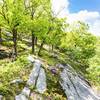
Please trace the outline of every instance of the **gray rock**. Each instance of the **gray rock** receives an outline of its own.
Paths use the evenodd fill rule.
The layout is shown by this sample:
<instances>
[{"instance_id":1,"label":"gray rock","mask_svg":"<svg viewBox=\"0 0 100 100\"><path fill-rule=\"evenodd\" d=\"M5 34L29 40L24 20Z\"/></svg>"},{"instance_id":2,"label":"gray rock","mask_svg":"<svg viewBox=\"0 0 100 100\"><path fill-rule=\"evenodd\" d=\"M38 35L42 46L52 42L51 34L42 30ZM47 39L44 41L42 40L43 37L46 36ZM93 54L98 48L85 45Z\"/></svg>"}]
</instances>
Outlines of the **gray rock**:
<instances>
[{"instance_id":1,"label":"gray rock","mask_svg":"<svg viewBox=\"0 0 100 100\"><path fill-rule=\"evenodd\" d=\"M16 96L15 99L16 100L28 100L28 99L25 95L21 94L20 94Z\"/></svg>"},{"instance_id":2,"label":"gray rock","mask_svg":"<svg viewBox=\"0 0 100 100\"><path fill-rule=\"evenodd\" d=\"M25 82L21 79L16 79L12 81L11 80L10 84L18 84L23 83Z\"/></svg>"},{"instance_id":3,"label":"gray rock","mask_svg":"<svg viewBox=\"0 0 100 100\"><path fill-rule=\"evenodd\" d=\"M0 100L3 100L3 96L1 94L0 96Z\"/></svg>"},{"instance_id":4,"label":"gray rock","mask_svg":"<svg viewBox=\"0 0 100 100\"><path fill-rule=\"evenodd\" d=\"M65 67L61 64L57 64L56 67L63 69Z\"/></svg>"},{"instance_id":5,"label":"gray rock","mask_svg":"<svg viewBox=\"0 0 100 100\"><path fill-rule=\"evenodd\" d=\"M45 92L47 88L46 89L47 86L46 81L46 77L45 72L43 68L41 68L40 71L39 75L36 86L38 92L40 93L44 93Z\"/></svg>"},{"instance_id":6,"label":"gray rock","mask_svg":"<svg viewBox=\"0 0 100 100\"><path fill-rule=\"evenodd\" d=\"M30 93L30 89L26 87L24 87L24 88L21 93L22 94L17 95L15 98L15 100L28 100Z\"/></svg>"},{"instance_id":7,"label":"gray rock","mask_svg":"<svg viewBox=\"0 0 100 100\"><path fill-rule=\"evenodd\" d=\"M31 63L34 63L35 60L34 59L32 56L28 56L27 60L28 59Z\"/></svg>"},{"instance_id":8,"label":"gray rock","mask_svg":"<svg viewBox=\"0 0 100 100\"><path fill-rule=\"evenodd\" d=\"M22 89L22 94L23 94L28 97L29 97L30 93L30 89L28 87L24 87L23 91Z\"/></svg>"},{"instance_id":9,"label":"gray rock","mask_svg":"<svg viewBox=\"0 0 100 100\"><path fill-rule=\"evenodd\" d=\"M61 79L60 82L60 83L68 99L69 100L100 100L100 98L96 96L91 88L87 82L86 84L86 81L81 79L78 74L77 74L73 68L70 67L72 66L67 65L69 66L65 66L63 70L60 74Z\"/></svg>"},{"instance_id":10,"label":"gray rock","mask_svg":"<svg viewBox=\"0 0 100 100\"><path fill-rule=\"evenodd\" d=\"M41 62L39 60L35 60L34 67L29 77L29 80L27 81L27 85L31 86L35 86L36 81L39 74L40 69L41 65Z\"/></svg>"},{"instance_id":11,"label":"gray rock","mask_svg":"<svg viewBox=\"0 0 100 100\"><path fill-rule=\"evenodd\" d=\"M27 82L27 85L30 86L35 86L37 79L37 78L39 75L41 64L42 63L38 60L35 60L34 66L32 71ZM29 87L24 87L24 88L21 93L22 94L17 95L15 98L15 100L28 100L30 94L30 90ZM15 81L14 80L14 82L15 82Z\"/></svg>"},{"instance_id":12,"label":"gray rock","mask_svg":"<svg viewBox=\"0 0 100 100\"><path fill-rule=\"evenodd\" d=\"M10 32L6 32L6 36L12 36L12 34Z\"/></svg>"}]
</instances>

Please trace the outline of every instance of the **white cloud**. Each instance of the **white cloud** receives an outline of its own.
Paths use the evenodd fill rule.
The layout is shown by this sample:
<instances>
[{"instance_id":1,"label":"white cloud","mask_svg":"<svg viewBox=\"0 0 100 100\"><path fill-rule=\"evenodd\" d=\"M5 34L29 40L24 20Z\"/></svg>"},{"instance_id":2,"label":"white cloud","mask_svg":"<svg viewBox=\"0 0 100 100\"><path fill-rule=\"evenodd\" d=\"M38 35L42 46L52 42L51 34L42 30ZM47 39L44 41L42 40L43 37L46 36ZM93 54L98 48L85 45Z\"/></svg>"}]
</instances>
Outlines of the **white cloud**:
<instances>
[{"instance_id":1,"label":"white cloud","mask_svg":"<svg viewBox=\"0 0 100 100\"><path fill-rule=\"evenodd\" d=\"M88 23L90 26L90 32L91 32L95 35L100 36L100 14L97 10L97 12L91 12L93 11L90 12L86 10L82 10L76 13L70 13L69 9L68 8L69 4L70 4L69 0L52 0L52 8L55 14L59 13L58 17L67 17L69 23L71 23L75 21L82 21Z\"/></svg>"},{"instance_id":2,"label":"white cloud","mask_svg":"<svg viewBox=\"0 0 100 100\"><path fill-rule=\"evenodd\" d=\"M97 36L100 36L100 19L98 20L97 20L92 24L90 26L90 32Z\"/></svg>"},{"instance_id":3,"label":"white cloud","mask_svg":"<svg viewBox=\"0 0 100 100\"><path fill-rule=\"evenodd\" d=\"M69 3L68 0L52 0L52 9L55 15L57 15L57 17L66 17L67 14L69 10L68 11L68 7Z\"/></svg>"},{"instance_id":4,"label":"white cloud","mask_svg":"<svg viewBox=\"0 0 100 100\"><path fill-rule=\"evenodd\" d=\"M68 22L71 23L76 21L80 21L88 23L90 27L90 32L95 35L98 36L100 36L100 13L98 12L89 12L86 10L82 11L81 11L77 13L69 14L68 17Z\"/></svg>"},{"instance_id":5,"label":"white cloud","mask_svg":"<svg viewBox=\"0 0 100 100\"><path fill-rule=\"evenodd\" d=\"M83 21L88 21L86 22L91 21L93 21L99 18L100 16L100 14L97 12L89 12L86 10L82 10L84 11L81 11L77 13L75 13L69 14L68 19L69 22L78 21L76 20Z\"/></svg>"}]
</instances>

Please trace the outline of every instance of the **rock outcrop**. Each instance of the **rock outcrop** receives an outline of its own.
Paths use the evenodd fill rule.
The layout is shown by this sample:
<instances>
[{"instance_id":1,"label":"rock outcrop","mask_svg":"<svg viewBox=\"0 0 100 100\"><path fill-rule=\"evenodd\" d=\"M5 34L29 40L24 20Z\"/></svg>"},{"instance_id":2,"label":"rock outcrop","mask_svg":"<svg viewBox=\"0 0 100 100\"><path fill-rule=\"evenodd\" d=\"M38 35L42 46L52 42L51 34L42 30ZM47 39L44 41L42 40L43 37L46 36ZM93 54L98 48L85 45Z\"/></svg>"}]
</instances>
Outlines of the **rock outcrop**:
<instances>
[{"instance_id":1,"label":"rock outcrop","mask_svg":"<svg viewBox=\"0 0 100 100\"><path fill-rule=\"evenodd\" d=\"M92 89L86 81L78 75L72 67L68 65L64 66L63 65L63 70L60 74L60 79L61 77L60 83L65 93L68 100L100 100L100 98L95 95Z\"/></svg>"},{"instance_id":2,"label":"rock outcrop","mask_svg":"<svg viewBox=\"0 0 100 100\"><path fill-rule=\"evenodd\" d=\"M44 93L46 90L46 78L45 71L41 66L41 61L39 60L35 60L31 57L29 57L30 62L33 63L33 68L29 76L29 78L26 84L26 85L22 91L21 94L17 95L15 98L15 100L28 100L31 93L30 87L34 87L32 88L36 87L36 90L40 93Z\"/></svg>"},{"instance_id":3,"label":"rock outcrop","mask_svg":"<svg viewBox=\"0 0 100 100\"><path fill-rule=\"evenodd\" d=\"M51 71L55 76L58 70L60 71L60 78L59 82L61 86L65 93L67 99L70 100L100 100L100 98L95 95L91 87L88 82L88 81L85 80L81 75L77 74L75 70L70 66L68 65L63 65L59 64L54 68L48 70ZM30 62L33 64L33 68L29 76L29 78L26 84L26 85L22 91L21 94L17 95L15 98L15 100L28 100L30 96L32 100L33 98L33 100L39 98L37 99L41 100L46 97L42 97L41 93L42 95L46 90L47 86L46 81L46 77L44 68L42 68L42 62L39 60L35 60L31 57L29 57ZM37 93L35 91L31 91L30 88L30 87L34 88L35 86ZM44 100L51 100L51 98L47 99L47 98Z\"/></svg>"}]
</instances>

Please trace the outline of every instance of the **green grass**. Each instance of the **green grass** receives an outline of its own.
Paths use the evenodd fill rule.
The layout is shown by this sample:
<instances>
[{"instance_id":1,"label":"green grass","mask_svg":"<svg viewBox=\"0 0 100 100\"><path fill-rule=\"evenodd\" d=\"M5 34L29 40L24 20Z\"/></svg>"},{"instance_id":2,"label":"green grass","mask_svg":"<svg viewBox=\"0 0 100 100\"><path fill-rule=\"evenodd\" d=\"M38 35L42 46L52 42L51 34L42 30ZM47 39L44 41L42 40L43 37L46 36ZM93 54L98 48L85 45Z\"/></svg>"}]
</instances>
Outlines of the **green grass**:
<instances>
[{"instance_id":1,"label":"green grass","mask_svg":"<svg viewBox=\"0 0 100 100\"><path fill-rule=\"evenodd\" d=\"M15 95L20 93L24 86L25 85L10 85L10 82L15 79L20 78L24 80L25 81L27 81L32 68L26 66L30 64L29 63L27 59L28 55L28 51L27 53L25 52L21 53L21 51L16 61L12 62L9 60L8 59L0 60L0 93L8 100L14 100L14 97ZM52 73L46 69L47 81L47 86L48 88L45 94L43 95L48 96L49 96L53 98L53 100L65 100L65 97L58 82L58 76L56 76L52 75ZM42 54L40 58L44 60L46 64L48 64L52 66L53 66L58 63L58 60L52 57L47 51L44 50L40 53ZM45 68L47 67L45 66L44 66Z\"/></svg>"},{"instance_id":2,"label":"green grass","mask_svg":"<svg viewBox=\"0 0 100 100\"><path fill-rule=\"evenodd\" d=\"M16 61L13 62L9 61L6 60L5 62L5 59L0 61L0 94L4 95L6 98L6 99L8 98L9 100L9 97L13 97L16 93L16 92L21 90L22 89L20 88L24 86L19 86L13 85L14 86L10 85L10 83L11 81L16 79L19 78L23 79L25 82L28 78L28 76L30 72L30 67L26 67L30 64L29 63L27 59L27 56L25 55L23 55L19 57L18 58Z\"/></svg>"},{"instance_id":3,"label":"green grass","mask_svg":"<svg viewBox=\"0 0 100 100\"><path fill-rule=\"evenodd\" d=\"M19 78L24 79L22 80L27 81L28 78L31 71L32 67L26 67L30 64L29 63L27 59L28 55L31 54L31 50L26 48L28 48L28 46L27 45L20 42L18 42L18 57L16 61L12 62L8 58L6 59L0 60L0 94L4 95L7 100L14 100L14 97L15 95L20 93L24 86L25 85L10 85L9 83L13 80ZM74 69L79 73L83 74L82 70L84 70L84 68L79 64L71 59L64 53L62 53L58 50L54 50L54 51L58 56L57 58L53 57L52 52L48 51L49 50L42 49L41 54L41 56L37 57L41 59L42 59L44 63L44 64L43 68L44 67L46 71L47 81L47 90L44 94L45 96L49 96L52 97L52 100L66 100L66 99L65 95L60 86L59 81L59 75L54 75L47 69L46 65L51 65L49 66L55 67L55 65L60 63L64 64L68 64L72 66L73 66ZM36 55L39 49L38 46L36 47L35 47L36 49L36 53L35 53ZM33 90L34 92L34 89Z\"/></svg>"}]
</instances>

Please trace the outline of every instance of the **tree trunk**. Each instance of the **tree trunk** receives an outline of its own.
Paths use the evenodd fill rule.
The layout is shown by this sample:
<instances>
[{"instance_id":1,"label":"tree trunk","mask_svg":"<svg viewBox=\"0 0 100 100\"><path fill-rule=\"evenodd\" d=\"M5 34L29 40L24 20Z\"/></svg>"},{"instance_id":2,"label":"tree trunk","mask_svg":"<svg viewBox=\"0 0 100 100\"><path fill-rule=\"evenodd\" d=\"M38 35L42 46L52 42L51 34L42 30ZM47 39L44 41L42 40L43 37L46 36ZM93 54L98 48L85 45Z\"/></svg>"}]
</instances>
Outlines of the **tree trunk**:
<instances>
[{"instance_id":1,"label":"tree trunk","mask_svg":"<svg viewBox=\"0 0 100 100\"><path fill-rule=\"evenodd\" d=\"M32 54L36 53L35 52L35 36L33 30L31 31L32 37ZM31 16L31 20L35 19L33 18L34 16L34 10L32 6Z\"/></svg>"},{"instance_id":2,"label":"tree trunk","mask_svg":"<svg viewBox=\"0 0 100 100\"><path fill-rule=\"evenodd\" d=\"M16 59L17 55L17 30L15 28L11 31L13 32L13 37L14 49L14 56Z\"/></svg>"},{"instance_id":3,"label":"tree trunk","mask_svg":"<svg viewBox=\"0 0 100 100\"><path fill-rule=\"evenodd\" d=\"M35 37L35 45L37 45L37 37Z\"/></svg>"},{"instance_id":4,"label":"tree trunk","mask_svg":"<svg viewBox=\"0 0 100 100\"><path fill-rule=\"evenodd\" d=\"M41 44L38 54L39 56L42 49L45 42L45 37ZM50 32L51 30L51 28L50 26L47 32L47 36Z\"/></svg>"},{"instance_id":5,"label":"tree trunk","mask_svg":"<svg viewBox=\"0 0 100 100\"><path fill-rule=\"evenodd\" d=\"M54 48L53 44L52 47L52 53L54 49Z\"/></svg>"},{"instance_id":6,"label":"tree trunk","mask_svg":"<svg viewBox=\"0 0 100 100\"><path fill-rule=\"evenodd\" d=\"M42 49L45 42L45 40L43 40L40 46L40 48L38 52L38 55L40 55Z\"/></svg>"},{"instance_id":7,"label":"tree trunk","mask_svg":"<svg viewBox=\"0 0 100 100\"><path fill-rule=\"evenodd\" d=\"M32 52L34 55L35 51L35 37L33 31L32 33Z\"/></svg>"},{"instance_id":8,"label":"tree trunk","mask_svg":"<svg viewBox=\"0 0 100 100\"><path fill-rule=\"evenodd\" d=\"M1 28L0 29L0 45L2 43L2 39Z\"/></svg>"},{"instance_id":9,"label":"tree trunk","mask_svg":"<svg viewBox=\"0 0 100 100\"><path fill-rule=\"evenodd\" d=\"M51 52L51 45L49 45L49 52Z\"/></svg>"}]
</instances>

